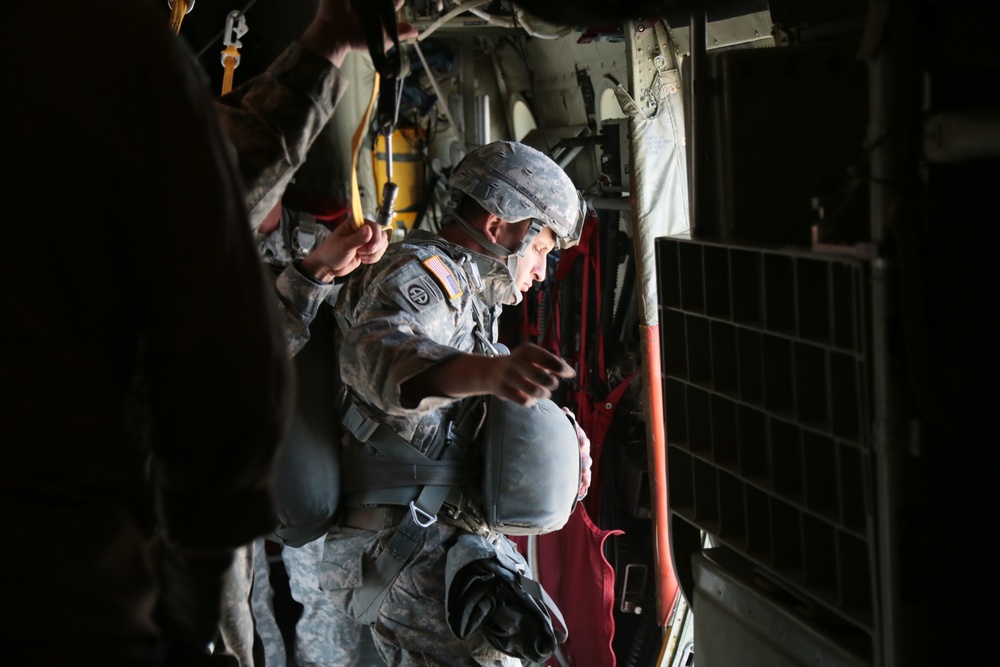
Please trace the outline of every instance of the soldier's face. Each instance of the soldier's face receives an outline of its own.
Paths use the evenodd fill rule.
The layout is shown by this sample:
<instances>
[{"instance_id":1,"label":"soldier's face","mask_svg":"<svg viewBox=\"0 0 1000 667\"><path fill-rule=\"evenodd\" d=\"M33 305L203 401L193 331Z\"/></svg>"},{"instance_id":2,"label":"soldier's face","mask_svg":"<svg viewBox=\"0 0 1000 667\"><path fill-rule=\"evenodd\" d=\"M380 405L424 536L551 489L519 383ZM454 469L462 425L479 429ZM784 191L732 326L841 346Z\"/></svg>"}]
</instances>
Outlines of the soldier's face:
<instances>
[{"instance_id":1,"label":"soldier's face","mask_svg":"<svg viewBox=\"0 0 1000 667\"><path fill-rule=\"evenodd\" d=\"M533 280L541 282L545 279L547 266L547 256L556 246L554 232L548 227L544 227L532 242L519 262L515 279L516 286L522 292L526 292L531 288Z\"/></svg>"}]
</instances>

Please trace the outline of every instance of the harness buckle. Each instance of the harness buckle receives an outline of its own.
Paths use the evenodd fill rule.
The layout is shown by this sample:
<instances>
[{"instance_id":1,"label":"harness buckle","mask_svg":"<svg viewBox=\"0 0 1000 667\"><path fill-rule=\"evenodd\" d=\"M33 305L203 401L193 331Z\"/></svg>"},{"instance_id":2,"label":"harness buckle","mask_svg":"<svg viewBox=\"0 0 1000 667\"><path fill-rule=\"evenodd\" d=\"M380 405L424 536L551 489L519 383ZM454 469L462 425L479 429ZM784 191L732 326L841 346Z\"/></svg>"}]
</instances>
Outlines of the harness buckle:
<instances>
[{"instance_id":1,"label":"harness buckle","mask_svg":"<svg viewBox=\"0 0 1000 667\"><path fill-rule=\"evenodd\" d=\"M410 512L412 518L417 525L424 529L428 528L438 521L436 515L431 515L426 512L415 505L415 502L411 500L409 504ZM425 518L422 522L421 520L421 516Z\"/></svg>"},{"instance_id":2,"label":"harness buckle","mask_svg":"<svg viewBox=\"0 0 1000 667\"><path fill-rule=\"evenodd\" d=\"M248 32L248 28L243 13L238 10L233 10L227 16L223 39L224 48L221 55L221 62L224 67L229 67L228 60L233 60L232 67L234 69L240 65L241 57L238 49L243 46L240 38Z\"/></svg>"},{"instance_id":3,"label":"harness buckle","mask_svg":"<svg viewBox=\"0 0 1000 667\"><path fill-rule=\"evenodd\" d=\"M345 385L342 389L337 401L342 425L361 442L367 442L381 425L378 421L372 418L372 413L359 403L348 390Z\"/></svg>"},{"instance_id":4,"label":"harness buckle","mask_svg":"<svg viewBox=\"0 0 1000 667\"><path fill-rule=\"evenodd\" d=\"M367 442L379 427L380 423L367 416L365 416L363 420L356 428L353 432L360 442Z\"/></svg>"}]
</instances>

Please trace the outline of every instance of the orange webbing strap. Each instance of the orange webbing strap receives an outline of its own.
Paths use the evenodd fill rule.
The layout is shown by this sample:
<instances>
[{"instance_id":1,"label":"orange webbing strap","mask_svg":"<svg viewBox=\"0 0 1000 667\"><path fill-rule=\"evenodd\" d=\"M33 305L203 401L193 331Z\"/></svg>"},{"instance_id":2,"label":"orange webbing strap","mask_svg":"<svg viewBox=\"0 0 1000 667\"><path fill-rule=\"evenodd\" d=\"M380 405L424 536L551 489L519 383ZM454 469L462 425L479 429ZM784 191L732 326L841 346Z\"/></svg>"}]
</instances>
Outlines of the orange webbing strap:
<instances>
[{"instance_id":1,"label":"orange webbing strap","mask_svg":"<svg viewBox=\"0 0 1000 667\"><path fill-rule=\"evenodd\" d=\"M224 70L221 94L225 95L230 92L233 86L234 72L240 60L240 55L238 49L232 45L228 45L222 52L222 62Z\"/></svg>"},{"instance_id":2,"label":"orange webbing strap","mask_svg":"<svg viewBox=\"0 0 1000 667\"><path fill-rule=\"evenodd\" d=\"M374 76L373 87L370 100L366 111L354 134L352 141L351 186L351 216L350 220L356 230L361 228L365 222L361 203L357 172L357 162L362 141L367 133L371 115L378 97L380 77L377 71Z\"/></svg>"},{"instance_id":3,"label":"orange webbing strap","mask_svg":"<svg viewBox=\"0 0 1000 667\"><path fill-rule=\"evenodd\" d=\"M175 34L179 34L182 22L184 17L189 10L189 3L185 0L173 0L170 5L171 9L170 25Z\"/></svg>"}]
</instances>

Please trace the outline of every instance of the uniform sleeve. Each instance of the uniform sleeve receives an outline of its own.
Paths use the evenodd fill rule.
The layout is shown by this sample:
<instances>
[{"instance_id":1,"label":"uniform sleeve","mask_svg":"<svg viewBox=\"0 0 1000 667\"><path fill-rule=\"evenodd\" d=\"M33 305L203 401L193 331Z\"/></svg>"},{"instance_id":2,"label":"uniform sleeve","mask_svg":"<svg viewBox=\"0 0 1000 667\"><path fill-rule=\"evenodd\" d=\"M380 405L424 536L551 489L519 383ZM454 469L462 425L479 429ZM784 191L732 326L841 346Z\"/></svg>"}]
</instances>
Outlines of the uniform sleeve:
<instances>
[{"instance_id":1,"label":"uniform sleeve","mask_svg":"<svg viewBox=\"0 0 1000 667\"><path fill-rule=\"evenodd\" d=\"M143 206L128 235L131 245L122 260L131 265L142 328L151 417L151 445L154 455L161 519L172 540L191 548L236 547L273 528L275 521L270 482L271 466L287 420L292 398L291 371L270 285L254 246L239 183L208 95L186 61L170 49L171 58L152 59L142 102L147 112L143 119L145 197L133 204Z\"/></svg>"},{"instance_id":2,"label":"uniform sleeve","mask_svg":"<svg viewBox=\"0 0 1000 667\"><path fill-rule=\"evenodd\" d=\"M316 315L321 304L328 299L335 288L334 283L326 284L318 283L305 276L295 264L289 264L275 281L275 289L278 299L278 307L284 327L289 356L293 356L299 352L309 339L309 327Z\"/></svg>"},{"instance_id":3,"label":"uniform sleeve","mask_svg":"<svg viewBox=\"0 0 1000 667\"><path fill-rule=\"evenodd\" d=\"M305 49L299 43L293 43L277 58L265 72L215 100L215 107L226 134L237 153L240 173L246 190L246 200L253 228L257 227L278 202L295 172L305 160L310 147L331 116L347 86L346 77L326 59Z\"/></svg>"},{"instance_id":4,"label":"uniform sleeve","mask_svg":"<svg viewBox=\"0 0 1000 667\"><path fill-rule=\"evenodd\" d=\"M383 271L369 270L352 276L337 307L338 319L343 334L340 351L341 374L346 385L351 386L362 399L387 414L402 416L428 413L449 406L455 399L436 397L425 398L416 406L402 404L399 389L404 382L434 365L471 349L467 343L471 338L472 320L467 311L468 299L449 296L421 263L416 259L400 264L394 261Z\"/></svg>"}]
</instances>

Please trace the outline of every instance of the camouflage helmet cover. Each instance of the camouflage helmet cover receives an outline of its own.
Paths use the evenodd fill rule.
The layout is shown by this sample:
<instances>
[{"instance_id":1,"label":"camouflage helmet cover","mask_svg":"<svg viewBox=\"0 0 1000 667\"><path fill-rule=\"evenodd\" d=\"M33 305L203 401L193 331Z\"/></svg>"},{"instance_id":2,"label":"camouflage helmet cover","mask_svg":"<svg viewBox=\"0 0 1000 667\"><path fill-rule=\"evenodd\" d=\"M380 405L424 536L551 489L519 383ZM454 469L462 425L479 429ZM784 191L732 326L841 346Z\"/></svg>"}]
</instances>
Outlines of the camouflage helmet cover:
<instances>
[{"instance_id":1,"label":"camouflage helmet cover","mask_svg":"<svg viewBox=\"0 0 1000 667\"><path fill-rule=\"evenodd\" d=\"M516 222L530 218L536 219L553 230L560 248L572 247L579 242L584 220L584 208L583 199L567 175L556 163L539 151L524 144L508 141L497 141L471 151L459 162L448 181L454 204L464 194L471 196L486 210L509 222Z\"/></svg>"}]
</instances>

